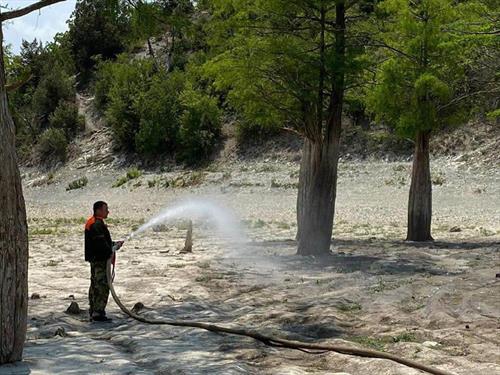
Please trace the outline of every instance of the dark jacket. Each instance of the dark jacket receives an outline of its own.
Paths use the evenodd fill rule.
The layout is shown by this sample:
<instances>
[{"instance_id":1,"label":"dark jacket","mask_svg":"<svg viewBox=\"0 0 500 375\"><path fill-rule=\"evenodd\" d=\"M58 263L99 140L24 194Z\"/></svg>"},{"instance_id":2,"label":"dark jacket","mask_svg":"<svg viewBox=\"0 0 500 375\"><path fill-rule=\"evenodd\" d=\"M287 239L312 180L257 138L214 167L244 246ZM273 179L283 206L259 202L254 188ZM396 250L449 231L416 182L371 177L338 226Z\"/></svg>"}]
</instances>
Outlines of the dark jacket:
<instances>
[{"instance_id":1,"label":"dark jacket","mask_svg":"<svg viewBox=\"0 0 500 375\"><path fill-rule=\"evenodd\" d=\"M85 261L93 262L98 261L106 261L112 254L112 249L113 243L108 229L102 218L94 216L92 216L87 221L85 225Z\"/></svg>"}]
</instances>

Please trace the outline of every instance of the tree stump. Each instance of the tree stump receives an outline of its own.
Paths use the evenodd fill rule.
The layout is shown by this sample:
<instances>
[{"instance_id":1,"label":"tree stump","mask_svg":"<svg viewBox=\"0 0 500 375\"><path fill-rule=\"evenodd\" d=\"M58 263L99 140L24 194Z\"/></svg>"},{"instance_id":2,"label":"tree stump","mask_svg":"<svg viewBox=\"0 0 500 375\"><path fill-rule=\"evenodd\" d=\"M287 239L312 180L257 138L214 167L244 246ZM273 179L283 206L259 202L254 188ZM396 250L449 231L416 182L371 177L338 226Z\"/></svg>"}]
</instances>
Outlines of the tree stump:
<instances>
[{"instance_id":1,"label":"tree stump","mask_svg":"<svg viewBox=\"0 0 500 375\"><path fill-rule=\"evenodd\" d=\"M193 221L189 220L188 229L187 231L185 243L183 248L181 251L181 253L192 253L192 244L193 246L192 237L192 222Z\"/></svg>"}]
</instances>

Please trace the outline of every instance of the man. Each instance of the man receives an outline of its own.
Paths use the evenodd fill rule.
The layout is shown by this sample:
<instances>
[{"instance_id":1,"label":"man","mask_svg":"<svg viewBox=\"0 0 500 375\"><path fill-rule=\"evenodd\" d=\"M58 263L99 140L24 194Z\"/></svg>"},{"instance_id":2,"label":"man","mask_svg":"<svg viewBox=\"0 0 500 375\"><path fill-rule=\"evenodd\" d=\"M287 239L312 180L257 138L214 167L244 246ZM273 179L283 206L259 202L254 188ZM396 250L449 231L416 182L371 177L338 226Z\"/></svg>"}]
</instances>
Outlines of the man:
<instances>
[{"instance_id":1,"label":"man","mask_svg":"<svg viewBox=\"0 0 500 375\"><path fill-rule=\"evenodd\" d=\"M107 261L113 255L113 250L117 250L123 245L123 241L113 242L108 229L104 221L108 216L109 212L107 203L102 201L94 202L93 209L93 215L87 221L85 225L85 261L90 262L91 270L91 282L89 290L89 302L90 306L89 313L91 320L96 321L108 321L112 319L106 317L105 309L109 295L109 289L107 281L106 268Z\"/></svg>"}]
</instances>

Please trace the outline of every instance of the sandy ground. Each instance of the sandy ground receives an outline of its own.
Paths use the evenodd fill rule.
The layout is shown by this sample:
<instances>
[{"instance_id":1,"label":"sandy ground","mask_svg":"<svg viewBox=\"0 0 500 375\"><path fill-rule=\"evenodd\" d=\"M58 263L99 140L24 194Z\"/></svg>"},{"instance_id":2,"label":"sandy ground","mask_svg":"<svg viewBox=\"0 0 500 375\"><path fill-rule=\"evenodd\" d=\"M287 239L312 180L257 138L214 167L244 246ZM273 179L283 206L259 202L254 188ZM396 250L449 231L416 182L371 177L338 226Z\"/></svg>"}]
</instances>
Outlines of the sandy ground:
<instances>
[{"instance_id":1,"label":"sandy ground","mask_svg":"<svg viewBox=\"0 0 500 375\"><path fill-rule=\"evenodd\" d=\"M112 323L89 323L86 316L89 267L83 260L83 222L94 200L108 200L111 212L110 230L115 239L122 238L165 206L187 196L208 197L236 211L250 241L232 247L208 227L195 222L193 254L179 254L186 233L181 224L146 232L129 241L119 253L115 286L123 301L130 307L140 300L146 307L142 314L180 319L192 319L253 328L267 334L313 342L348 343L398 354L459 374L500 374L500 278L494 277L500 270L500 177L493 165L478 168L443 160L434 161L434 243L418 244L404 243L409 163L357 162L341 163L332 256L324 259L295 257L295 211L297 164L280 159L215 166L203 171L148 173L116 189L110 186L126 172L100 163L84 170L67 168L50 177L24 170L25 193L30 227L30 260L29 293L41 296L30 300L28 335L23 363L0 367L0 374L330 374L417 374L421 373L392 362L329 353L317 355L266 347L252 340L191 329L144 325L125 317L111 299L107 311L114 319ZM65 191L69 181L87 175L89 184L81 189ZM64 312L73 300L84 310L78 316ZM160 186L168 180L170 187Z\"/></svg>"}]
</instances>

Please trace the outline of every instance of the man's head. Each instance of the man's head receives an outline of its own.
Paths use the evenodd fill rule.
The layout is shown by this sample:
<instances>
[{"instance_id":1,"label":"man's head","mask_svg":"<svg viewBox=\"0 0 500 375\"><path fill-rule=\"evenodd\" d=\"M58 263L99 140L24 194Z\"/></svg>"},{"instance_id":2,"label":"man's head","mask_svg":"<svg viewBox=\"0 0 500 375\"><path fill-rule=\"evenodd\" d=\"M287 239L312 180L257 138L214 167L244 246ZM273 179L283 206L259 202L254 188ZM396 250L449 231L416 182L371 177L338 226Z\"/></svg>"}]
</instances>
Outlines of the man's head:
<instances>
[{"instance_id":1,"label":"man's head","mask_svg":"<svg viewBox=\"0 0 500 375\"><path fill-rule=\"evenodd\" d=\"M93 208L94 216L96 216L104 218L104 219L108 217L108 214L109 212L107 203L103 201L98 201L94 203Z\"/></svg>"}]
</instances>

